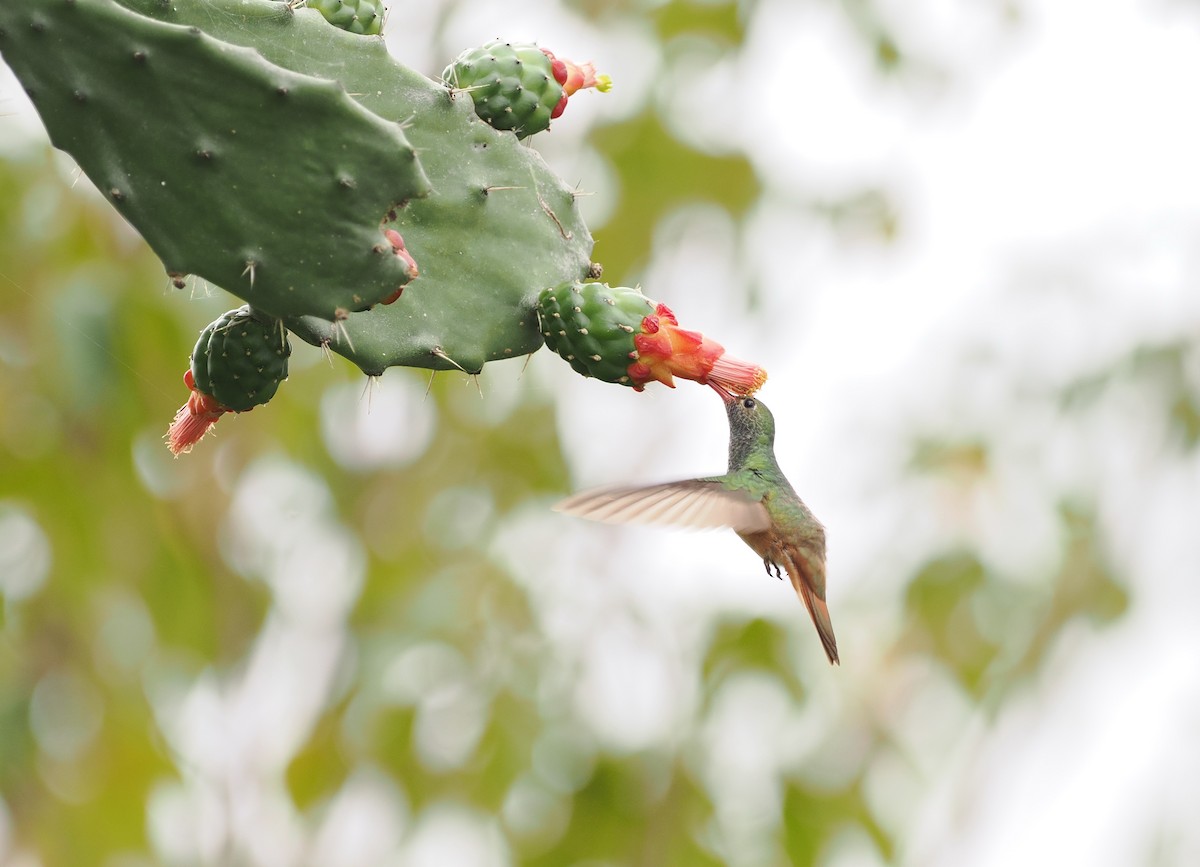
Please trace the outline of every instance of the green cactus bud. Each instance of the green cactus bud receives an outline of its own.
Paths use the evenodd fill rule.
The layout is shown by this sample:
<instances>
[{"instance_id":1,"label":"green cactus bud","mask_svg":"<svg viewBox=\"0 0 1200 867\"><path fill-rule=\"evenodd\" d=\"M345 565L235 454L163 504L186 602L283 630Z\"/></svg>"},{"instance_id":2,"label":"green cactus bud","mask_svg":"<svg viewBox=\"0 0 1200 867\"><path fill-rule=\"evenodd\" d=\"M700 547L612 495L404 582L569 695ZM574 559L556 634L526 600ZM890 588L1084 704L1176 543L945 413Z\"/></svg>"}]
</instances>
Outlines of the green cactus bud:
<instances>
[{"instance_id":1,"label":"green cactus bud","mask_svg":"<svg viewBox=\"0 0 1200 867\"><path fill-rule=\"evenodd\" d=\"M558 58L551 52L532 44L495 41L481 47L464 51L443 71L443 80L455 88L467 91L473 100L477 115L496 129L514 131L519 139L549 128L551 120L562 114L569 96L583 88L594 87L604 93L611 88L611 80L606 76L597 76L591 64L578 65Z\"/></svg>"},{"instance_id":2,"label":"green cactus bud","mask_svg":"<svg viewBox=\"0 0 1200 867\"><path fill-rule=\"evenodd\" d=\"M643 390L647 382L658 381L672 388L676 376L715 386L736 394L752 394L767 380L764 369L727 355L723 347L700 333L679 328L677 318L667 306L648 299L637 290L594 282L568 282L543 290L537 303L541 330L545 343L570 363L579 374Z\"/></svg>"},{"instance_id":3,"label":"green cactus bud","mask_svg":"<svg viewBox=\"0 0 1200 867\"><path fill-rule=\"evenodd\" d=\"M473 100L477 115L496 129L514 131L520 139L548 128L552 113L563 96L563 87L554 79L551 59L536 45L495 41L481 47L464 51L443 71L443 78L450 86L467 91Z\"/></svg>"},{"instance_id":4,"label":"green cactus bud","mask_svg":"<svg viewBox=\"0 0 1200 867\"><path fill-rule=\"evenodd\" d=\"M214 398L226 410L242 412L269 401L287 375L291 350L286 331L278 320L263 315L246 305L221 316L203 330L192 354L191 367L195 389Z\"/></svg>"},{"instance_id":5,"label":"green cactus bud","mask_svg":"<svg viewBox=\"0 0 1200 867\"><path fill-rule=\"evenodd\" d=\"M611 288L605 283L569 281L545 290L539 295L538 308L542 334L546 344L571 364L578 373L608 382L634 385L627 369L638 356L633 336L641 331L643 319L655 312L655 304L638 291L624 287Z\"/></svg>"},{"instance_id":6,"label":"green cactus bud","mask_svg":"<svg viewBox=\"0 0 1200 867\"><path fill-rule=\"evenodd\" d=\"M281 322L245 305L222 315L203 329L192 354L191 364L183 379L190 391L189 399L178 411L166 435L168 448L177 456L190 450L225 413L247 411L270 400L287 374L291 349L286 330Z\"/></svg>"},{"instance_id":7,"label":"green cactus bud","mask_svg":"<svg viewBox=\"0 0 1200 867\"><path fill-rule=\"evenodd\" d=\"M307 0L306 5L321 12L327 21L335 26L352 33L366 35L380 34L385 11L382 0Z\"/></svg>"}]
</instances>

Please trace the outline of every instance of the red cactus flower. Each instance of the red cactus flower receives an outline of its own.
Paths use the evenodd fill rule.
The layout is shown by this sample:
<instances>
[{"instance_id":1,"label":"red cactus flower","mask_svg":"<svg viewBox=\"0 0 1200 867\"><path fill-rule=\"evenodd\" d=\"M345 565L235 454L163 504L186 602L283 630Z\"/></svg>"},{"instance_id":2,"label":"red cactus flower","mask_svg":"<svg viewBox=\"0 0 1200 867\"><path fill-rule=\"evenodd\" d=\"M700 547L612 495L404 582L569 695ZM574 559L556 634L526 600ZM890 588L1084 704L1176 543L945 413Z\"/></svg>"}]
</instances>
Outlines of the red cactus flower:
<instances>
[{"instance_id":1,"label":"red cactus flower","mask_svg":"<svg viewBox=\"0 0 1200 867\"><path fill-rule=\"evenodd\" d=\"M563 112L570 96L582 89L593 88L600 92L609 92L612 87L612 81L609 75L597 75L593 63L576 64L571 61L558 58L549 49L541 48L543 52L551 62L552 73L555 79L563 88L563 94L551 114L551 119L557 119Z\"/></svg>"},{"instance_id":2,"label":"red cactus flower","mask_svg":"<svg viewBox=\"0 0 1200 867\"><path fill-rule=\"evenodd\" d=\"M188 401L178 411L166 435L168 447L175 456L189 452L192 448L226 412L230 411L217 402L214 398L197 390L192 372L190 368L184 375L184 382L191 391Z\"/></svg>"},{"instance_id":3,"label":"red cactus flower","mask_svg":"<svg viewBox=\"0 0 1200 867\"><path fill-rule=\"evenodd\" d=\"M654 314L643 317L641 331L633 337L636 351L630 355L636 359L626 369L636 389L641 391L647 383L654 380L673 388L675 376L717 386L732 394L749 395L758 390L766 381L767 373L763 368L727 355L723 346L697 332L680 328L676 317L666 305L659 303Z\"/></svg>"}]
</instances>

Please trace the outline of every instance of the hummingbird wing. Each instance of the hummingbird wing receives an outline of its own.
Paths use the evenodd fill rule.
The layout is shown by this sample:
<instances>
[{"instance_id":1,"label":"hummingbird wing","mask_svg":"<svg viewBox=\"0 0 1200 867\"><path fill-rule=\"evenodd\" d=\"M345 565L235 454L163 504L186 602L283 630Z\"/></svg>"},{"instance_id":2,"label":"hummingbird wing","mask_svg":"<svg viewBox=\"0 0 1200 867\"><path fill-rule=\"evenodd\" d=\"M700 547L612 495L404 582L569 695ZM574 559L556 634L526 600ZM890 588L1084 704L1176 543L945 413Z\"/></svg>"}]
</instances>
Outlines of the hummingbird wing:
<instances>
[{"instance_id":1,"label":"hummingbird wing","mask_svg":"<svg viewBox=\"0 0 1200 867\"><path fill-rule=\"evenodd\" d=\"M741 533L765 532L771 525L770 517L765 506L745 491L729 489L716 479L694 479L683 481L645 486L612 486L585 491L562 500L553 507L555 511L605 523L667 524L695 528L731 528Z\"/></svg>"}]
</instances>

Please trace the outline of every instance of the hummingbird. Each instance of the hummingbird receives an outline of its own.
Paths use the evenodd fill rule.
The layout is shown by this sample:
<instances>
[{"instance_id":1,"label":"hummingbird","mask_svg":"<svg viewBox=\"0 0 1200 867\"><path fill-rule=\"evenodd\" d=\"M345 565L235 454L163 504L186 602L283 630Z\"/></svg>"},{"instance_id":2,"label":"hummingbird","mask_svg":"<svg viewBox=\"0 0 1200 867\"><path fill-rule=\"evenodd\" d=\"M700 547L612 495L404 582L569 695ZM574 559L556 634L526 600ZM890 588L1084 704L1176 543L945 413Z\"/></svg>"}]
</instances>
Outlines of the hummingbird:
<instances>
[{"instance_id":1,"label":"hummingbird","mask_svg":"<svg viewBox=\"0 0 1200 867\"><path fill-rule=\"evenodd\" d=\"M605 523L666 524L696 528L731 527L762 559L767 573L782 580L784 571L810 614L831 665L839 663L836 642L825 598L825 533L822 525L795 492L778 465L774 453L775 420L766 405L752 396L736 395L710 382L725 403L730 429L728 471L725 475L643 486L609 486L579 493L560 501L553 509L567 514Z\"/></svg>"}]
</instances>

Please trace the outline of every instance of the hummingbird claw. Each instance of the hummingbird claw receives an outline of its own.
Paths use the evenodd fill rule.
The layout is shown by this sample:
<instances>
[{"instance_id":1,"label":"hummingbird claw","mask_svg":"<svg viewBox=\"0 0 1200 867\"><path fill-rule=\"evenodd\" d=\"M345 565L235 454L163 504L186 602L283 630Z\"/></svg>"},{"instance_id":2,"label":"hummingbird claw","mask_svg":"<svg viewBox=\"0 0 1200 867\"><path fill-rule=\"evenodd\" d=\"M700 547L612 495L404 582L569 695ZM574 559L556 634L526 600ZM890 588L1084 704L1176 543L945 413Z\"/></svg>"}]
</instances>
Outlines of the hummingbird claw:
<instances>
[{"instance_id":1,"label":"hummingbird claw","mask_svg":"<svg viewBox=\"0 0 1200 867\"><path fill-rule=\"evenodd\" d=\"M764 558L763 562L768 576L776 577L778 580L782 581L782 575L779 565L768 559Z\"/></svg>"}]
</instances>

